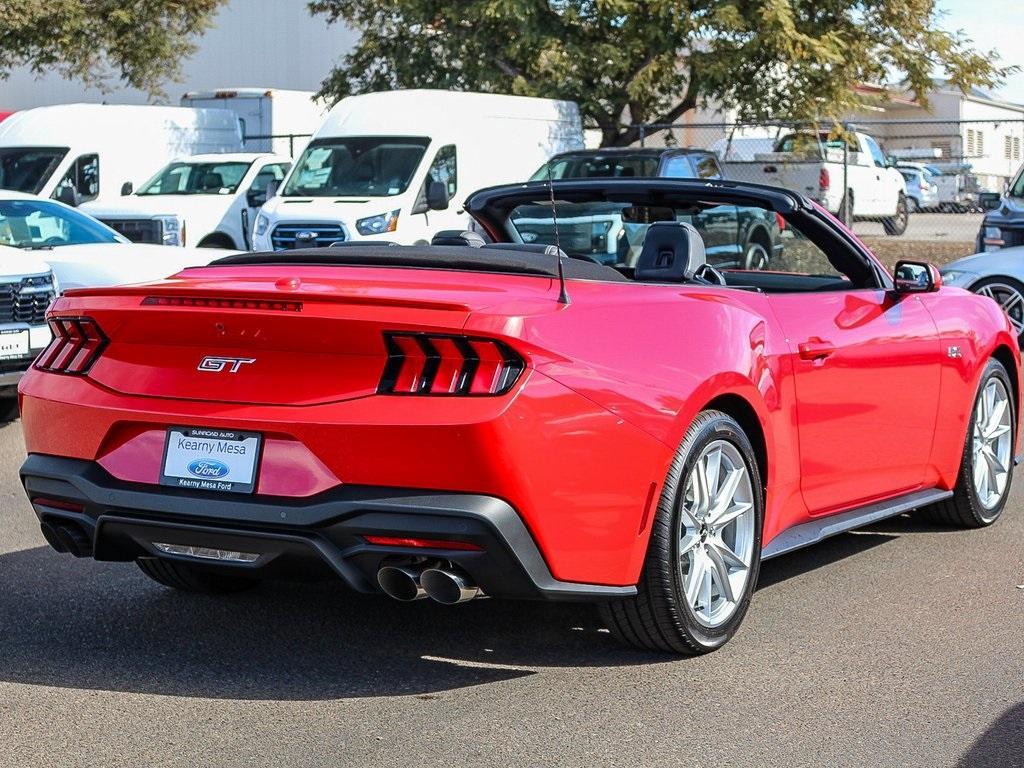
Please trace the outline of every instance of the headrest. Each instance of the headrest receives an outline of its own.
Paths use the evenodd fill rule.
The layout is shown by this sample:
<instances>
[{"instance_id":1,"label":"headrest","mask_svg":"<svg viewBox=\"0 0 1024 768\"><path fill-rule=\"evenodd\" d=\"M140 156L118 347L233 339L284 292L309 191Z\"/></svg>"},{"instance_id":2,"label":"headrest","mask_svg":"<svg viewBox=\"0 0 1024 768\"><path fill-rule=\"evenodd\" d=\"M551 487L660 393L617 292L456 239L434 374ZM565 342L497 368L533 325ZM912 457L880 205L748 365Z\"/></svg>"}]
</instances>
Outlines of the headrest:
<instances>
[{"instance_id":1,"label":"headrest","mask_svg":"<svg viewBox=\"0 0 1024 768\"><path fill-rule=\"evenodd\" d=\"M222 175L216 172L206 172L201 179L201 186L203 190L219 189L224 186Z\"/></svg>"},{"instance_id":2,"label":"headrest","mask_svg":"<svg viewBox=\"0 0 1024 768\"><path fill-rule=\"evenodd\" d=\"M443 230L435 233L431 240L431 245L438 246L438 245L459 246L481 247L485 244L485 240L479 233L467 230Z\"/></svg>"},{"instance_id":3,"label":"headrest","mask_svg":"<svg viewBox=\"0 0 1024 768\"><path fill-rule=\"evenodd\" d=\"M680 282L692 278L695 271L706 262L704 242L700 234L691 224L683 222L655 222L648 227L636 266L634 279L638 281L665 282Z\"/></svg>"}]
</instances>

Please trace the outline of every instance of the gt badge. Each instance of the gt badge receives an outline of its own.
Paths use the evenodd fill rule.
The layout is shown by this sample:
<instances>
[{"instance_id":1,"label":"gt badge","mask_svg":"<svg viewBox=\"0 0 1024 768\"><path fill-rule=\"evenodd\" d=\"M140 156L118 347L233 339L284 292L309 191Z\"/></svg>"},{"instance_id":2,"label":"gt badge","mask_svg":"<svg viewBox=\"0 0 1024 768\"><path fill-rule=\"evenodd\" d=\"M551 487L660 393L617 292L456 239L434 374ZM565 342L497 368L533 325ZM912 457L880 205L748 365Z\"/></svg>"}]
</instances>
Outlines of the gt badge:
<instances>
[{"instance_id":1,"label":"gt badge","mask_svg":"<svg viewBox=\"0 0 1024 768\"><path fill-rule=\"evenodd\" d=\"M221 372L226 370L230 373L237 373L242 365L255 363L255 359L251 358L226 357L218 356L207 356L202 359L198 366L197 370L201 371L216 372Z\"/></svg>"}]
</instances>

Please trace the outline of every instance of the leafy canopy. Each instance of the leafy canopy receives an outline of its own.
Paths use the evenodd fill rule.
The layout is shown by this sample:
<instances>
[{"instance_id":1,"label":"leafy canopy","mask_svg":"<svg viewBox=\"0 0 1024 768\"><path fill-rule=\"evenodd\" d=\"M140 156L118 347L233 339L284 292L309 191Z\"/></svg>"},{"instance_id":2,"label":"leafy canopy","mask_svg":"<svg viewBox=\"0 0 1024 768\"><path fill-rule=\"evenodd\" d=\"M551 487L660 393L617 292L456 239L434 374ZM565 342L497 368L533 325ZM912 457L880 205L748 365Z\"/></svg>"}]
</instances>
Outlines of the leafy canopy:
<instances>
[{"instance_id":1,"label":"leafy canopy","mask_svg":"<svg viewBox=\"0 0 1024 768\"><path fill-rule=\"evenodd\" d=\"M336 98L363 92L416 87L499 92L575 100L588 126L601 128L603 145L628 145L638 138L634 123L669 123L705 104L733 106L741 120L835 119L864 103L854 86L903 80L910 91L924 100L936 74L962 88L996 86L1011 69L999 67L995 52L979 53L962 34L942 31L934 0L312 0L309 8L332 22L343 21L361 33L361 39L323 84L323 95Z\"/></svg>"},{"instance_id":2,"label":"leafy canopy","mask_svg":"<svg viewBox=\"0 0 1024 768\"><path fill-rule=\"evenodd\" d=\"M14 67L29 66L36 73L54 70L69 78L76 78L89 85L107 89L111 80L121 80L154 96L162 95L161 84L178 76L180 62L194 51L193 39L208 27L213 14L225 0L0 0L0 78L5 78Z\"/></svg>"}]
</instances>

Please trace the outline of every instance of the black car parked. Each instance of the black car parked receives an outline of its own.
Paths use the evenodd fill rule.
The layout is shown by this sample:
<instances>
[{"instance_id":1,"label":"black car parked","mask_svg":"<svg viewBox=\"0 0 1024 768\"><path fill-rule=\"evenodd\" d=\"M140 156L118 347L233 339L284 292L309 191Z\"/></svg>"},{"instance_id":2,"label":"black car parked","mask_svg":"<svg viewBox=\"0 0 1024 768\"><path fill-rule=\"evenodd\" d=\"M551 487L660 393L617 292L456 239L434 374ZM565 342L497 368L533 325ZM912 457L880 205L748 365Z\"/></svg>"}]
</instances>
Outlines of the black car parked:
<instances>
[{"instance_id":1,"label":"black car parked","mask_svg":"<svg viewBox=\"0 0 1024 768\"><path fill-rule=\"evenodd\" d=\"M659 178L723 179L722 169L715 154L706 150L690 148L626 148L571 151L555 155L531 176L529 180L603 178ZM706 245L708 262L714 266L747 269L766 269L783 248L780 235L782 222L773 214L760 208L724 205L695 211L689 219L702 235ZM618 232L608 232L607 237L616 236L616 241L605 248L598 237L589 252L600 261L626 261L626 255L634 246L630 225L624 224ZM582 236L594 238L596 222L562 221L560 225L561 235L572 238L578 228Z\"/></svg>"},{"instance_id":2,"label":"black car parked","mask_svg":"<svg viewBox=\"0 0 1024 768\"><path fill-rule=\"evenodd\" d=\"M1024 166L1022 166L1001 196L995 193L982 193L979 197L979 204L986 212L979 231L976 244L978 252L995 250L1017 246L1024 246Z\"/></svg>"}]
</instances>

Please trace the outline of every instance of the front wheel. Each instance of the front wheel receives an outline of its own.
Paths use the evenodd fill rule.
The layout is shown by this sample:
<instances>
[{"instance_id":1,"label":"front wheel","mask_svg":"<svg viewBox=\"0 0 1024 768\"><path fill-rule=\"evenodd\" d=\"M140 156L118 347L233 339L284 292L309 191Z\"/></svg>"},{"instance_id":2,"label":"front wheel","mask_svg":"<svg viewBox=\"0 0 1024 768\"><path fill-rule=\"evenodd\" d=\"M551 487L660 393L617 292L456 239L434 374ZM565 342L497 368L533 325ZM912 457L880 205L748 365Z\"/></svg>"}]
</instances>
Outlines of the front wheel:
<instances>
[{"instance_id":1,"label":"front wheel","mask_svg":"<svg viewBox=\"0 0 1024 768\"><path fill-rule=\"evenodd\" d=\"M984 279L973 285L970 289L973 293L991 298L998 303L1012 324L1018 337L1018 346L1024 345L1024 285L1012 278L1003 276L997 276Z\"/></svg>"},{"instance_id":2,"label":"front wheel","mask_svg":"<svg viewBox=\"0 0 1024 768\"><path fill-rule=\"evenodd\" d=\"M974 528L988 526L998 519L1008 499L1013 473L1016 418L1011 382L1004 366L996 360L990 360L986 365L975 400L954 495L948 499L921 510L922 515L933 522L959 527Z\"/></svg>"},{"instance_id":3,"label":"front wheel","mask_svg":"<svg viewBox=\"0 0 1024 768\"><path fill-rule=\"evenodd\" d=\"M746 247L743 259L742 269L750 271L753 270L763 270L767 269L770 257L768 248L759 240L755 238L750 240Z\"/></svg>"},{"instance_id":4,"label":"front wheel","mask_svg":"<svg viewBox=\"0 0 1024 768\"><path fill-rule=\"evenodd\" d=\"M709 410L699 414L688 431L669 469L654 520L647 555L636 596L600 604L601 615L610 632L621 641L640 648L691 655L711 652L725 643L737 630L747 610L759 574L763 512L763 488L751 443L738 423L725 413Z\"/></svg>"},{"instance_id":5,"label":"front wheel","mask_svg":"<svg viewBox=\"0 0 1024 768\"><path fill-rule=\"evenodd\" d=\"M887 217L882 220L883 228L886 234L892 236L900 236L904 234L908 226L910 210L906 196L900 192L897 203L896 214L892 217Z\"/></svg>"}]
</instances>

